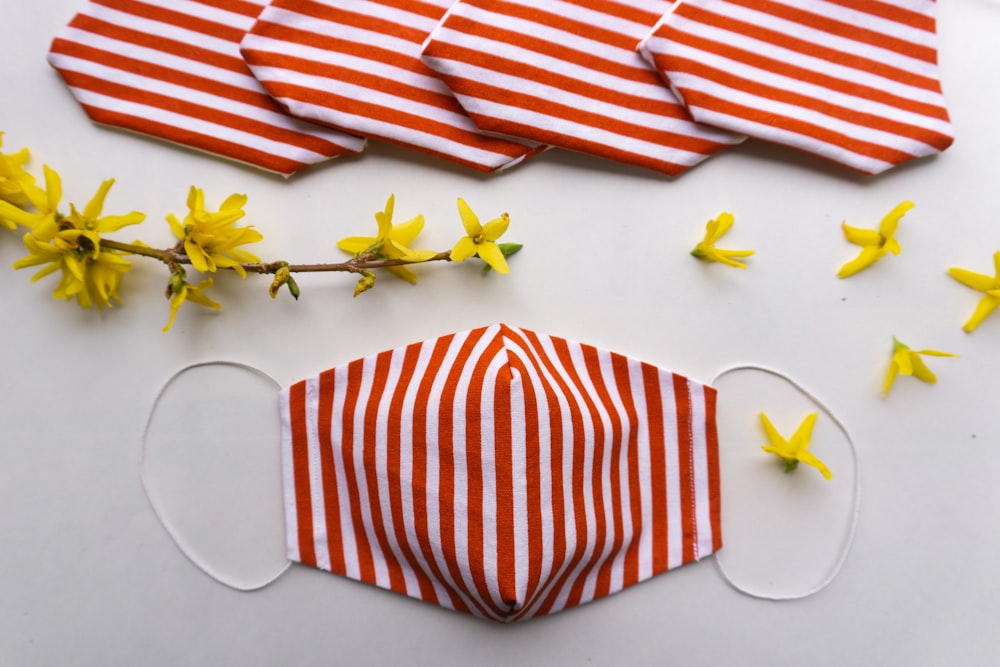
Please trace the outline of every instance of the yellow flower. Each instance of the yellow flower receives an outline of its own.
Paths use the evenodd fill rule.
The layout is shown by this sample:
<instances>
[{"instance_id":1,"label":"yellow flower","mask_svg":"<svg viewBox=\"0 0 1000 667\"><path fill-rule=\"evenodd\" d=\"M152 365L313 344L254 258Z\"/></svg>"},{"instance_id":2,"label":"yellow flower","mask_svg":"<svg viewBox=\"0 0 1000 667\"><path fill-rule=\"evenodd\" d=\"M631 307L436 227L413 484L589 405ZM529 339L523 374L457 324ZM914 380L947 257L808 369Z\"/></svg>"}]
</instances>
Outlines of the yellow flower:
<instances>
[{"instance_id":1,"label":"yellow flower","mask_svg":"<svg viewBox=\"0 0 1000 667\"><path fill-rule=\"evenodd\" d=\"M337 243L338 248L356 256L371 252L374 257L384 259L399 259L412 262L423 262L437 254L431 250L415 250L408 247L424 227L424 215L418 215L410 220L396 225L392 223L394 207L394 195L390 195L386 203L385 210L375 214L378 230L376 237L353 236L342 239ZM404 266L385 267L394 275L412 284L417 282L417 275Z\"/></svg>"},{"instance_id":2,"label":"yellow flower","mask_svg":"<svg viewBox=\"0 0 1000 667\"><path fill-rule=\"evenodd\" d=\"M732 259L734 257L750 257L756 252L752 250L731 250L715 248L714 244L733 226L734 216L727 212L722 212L718 217L709 221L706 225L706 232L703 240L691 251L691 255L704 261L719 262L729 266L746 269L746 264Z\"/></svg>"},{"instance_id":3,"label":"yellow flower","mask_svg":"<svg viewBox=\"0 0 1000 667\"><path fill-rule=\"evenodd\" d=\"M901 218L914 206L913 202L907 200L900 203L889 212L882 220L878 230L870 229L862 229L850 226L843 222L842 226L845 237L849 242L862 247L860 254L853 260L843 265L837 274L839 278L846 278L873 264L888 252L897 255L901 252L901 248L894 236Z\"/></svg>"},{"instance_id":4,"label":"yellow flower","mask_svg":"<svg viewBox=\"0 0 1000 667\"><path fill-rule=\"evenodd\" d=\"M189 300L200 305L216 309L221 309L221 305L207 297L203 292L213 286L213 279L209 277L195 285L187 284L183 273L173 273L167 288L166 296L170 299L171 312L168 322L162 331L166 332L171 329L179 309L185 302Z\"/></svg>"},{"instance_id":5,"label":"yellow flower","mask_svg":"<svg viewBox=\"0 0 1000 667\"><path fill-rule=\"evenodd\" d=\"M23 209L30 205L36 200L44 199L44 192L36 186L34 177L22 167L30 160L30 153L26 148L16 153L10 154L0 153L0 201L8 204L15 208ZM0 224L14 230L16 225L4 217L0 210ZM0 131L0 146L2 146L3 133Z\"/></svg>"},{"instance_id":6,"label":"yellow flower","mask_svg":"<svg viewBox=\"0 0 1000 667\"><path fill-rule=\"evenodd\" d=\"M18 225L33 230L36 237L43 241L51 240L58 229L58 223L61 217L57 210L62 197L61 180L58 173L44 165L43 170L45 175L46 187L44 191L36 187L25 189L24 193L35 210L31 212L12 203L0 198L0 223L13 230Z\"/></svg>"},{"instance_id":7,"label":"yellow flower","mask_svg":"<svg viewBox=\"0 0 1000 667\"><path fill-rule=\"evenodd\" d=\"M919 356L923 355L945 357L956 357L960 355L933 350L924 350L914 351L893 336L893 352L882 395L884 398L888 393L898 375L911 375L924 382L932 384L936 383L936 377Z\"/></svg>"},{"instance_id":8,"label":"yellow flower","mask_svg":"<svg viewBox=\"0 0 1000 667\"><path fill-rule=\"evenodd\" d=\"M463 199L458 198L457 202L460 215L467 234L456 243L451 253L451 260L459 262L477 255L488 265L499 273L506 274L510 272L503 251L495 242L507 229L509 225L509 215L505 212L498 218L491 220L484 225L480 225L479 219Z\"/></svg>"},{"instance_id":9,"label":"yellow flower","mask_svg":"<svg viewBox=\"0 0 1000 667\"><path fill-rule=\"evenodd\" d=\"M786 440L774 427L765 413L761 411L760 415L762 423L770 444L762 447L764 451L778 455L785 463L785 471L790 472L796 469L799 462L805 463L814 467L827 479L832 478L832 474L825 464L808 450L812 432L817 416L816 412L809 414L800 425L790 440Z\"/></svg>"},{"instance_id":10,"label":"yellow flower","mask_svg":"<svg viewBox=\"0 0 1000 667\"><path fill-rule=\"evenodd\" d=\"M53 293L54 298L69 300L75 298L81 307L90 308L95 302L99 309L112 306L111 299L120 302L117 292L123 274L130 269L131 264L114 251L100 249L98 232L76 229L67 229L58 232L50 241L40 241L31 233L24 235L24 242L30 254L19 260L12 266L16 269L44 265L32 278L34 282L56 271L62 271L62 278Z\"/></svg>"},{"instance_id":11,"label":"yellow flower","mask_svg":"<svg viewBox=\"0 0 1000 667\"><path fill-rule=\"evenodd\" d=\"M214 272L220 268L232 268L244 279L247 273L240 263L255 263L261 261L257 256L237 246L262 241L262 235L251 227L235 227L234 223L246 214L242 209L247 200L246 195L236 194L230 195L223 203L218 212L206 212L203 191L199 188L191 186L187 202L190 211L181 223L174 214L167 216L167 220L175 236L182 240L185 252L195 269L202 272Z\"/></svg>"},{"instance_id":12,"label":"yellow flower","mask_svg":"<svg viewBox=\"0 0 1000 667\"><path fill-rule=\"evenodd\" d=\"M992 277L955 267L949 269L949 275L963 284L976 290L984 293L975 311L968 321L962 327L967 332L971 332L981 324L1000 304L1000 251L996 251L993 256L996 276Z\"/></svg>"}]
</instances>

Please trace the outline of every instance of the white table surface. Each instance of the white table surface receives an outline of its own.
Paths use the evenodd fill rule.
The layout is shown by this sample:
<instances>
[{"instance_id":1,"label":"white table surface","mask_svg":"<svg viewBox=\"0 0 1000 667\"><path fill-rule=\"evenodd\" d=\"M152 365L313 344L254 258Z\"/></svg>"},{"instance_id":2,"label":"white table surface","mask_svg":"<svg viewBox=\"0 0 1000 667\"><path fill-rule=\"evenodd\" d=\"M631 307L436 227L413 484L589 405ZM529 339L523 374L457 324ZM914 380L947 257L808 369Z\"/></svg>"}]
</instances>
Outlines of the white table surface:
<instances>
[{"instance_id":1,"label":"white table surface","mask_svg":"<svg viewBox=\"0 0 1000 667\"><path fill-rule=\"evenodd\" d=\"M315 168L290 181L89 123L44 58L51 38L81 4L79 0L3 1L0 124L7 153L24 146L63 175L66 202L86 203L104 177L117 177L107 211L143 210L150 219L115 238L172 244L163 215L183 212L188 185L202 186L211 205L235 191L249 194L248 218L266 237L255 250L264 257L310 262L338 256L335 240L375 229L372 215L394 191L398 219L421 212L428 217L422 247L448 247L462 233L453 202L461 195L486 219L506 209L513 219L508 237L526 244L507 277L481 276L473 266L425 266L417 288L385 277L371 293L352 300L352 279L331 275L305 278L301 301L267 299L265 280L218 280L219 314L186 306L167 335L163 269L144 261L126 277L122 307L101 314L51 299L52 280L29 284L30 272L6 271L0 296L0 665L379 664L993 665L1000 650L1000 580L996 574L1000 534L1000 423L995 388L1000 372L1000 314L969 336L959 328L975 307L977 295L946 276L949 265L990 273L1000 238L996 154L1000 147L1000 4L983 0L946 0L939 9L941 75L958 139L946 153L871 179L754 141L718 156L675 179L556 150L494 178L374 141L363 156ZM767 603L728 588L711 559L679 569L594 604L515 626L490 624L298 565L261 592L239 593L214 582L186 560L157 520L139 482L143 429L157 393L173 372L195 361L232 360L254 365L285 384L369 353L497 320L610 348L706 381L728 365L751 362L779 369L808 387L845 423L858 451L863 495L856 540L842 571L826 590L800 601ZM189 539L227 570L265 571L281 561L280 497L274 427L267 384L237 378L184 385L212 418L150 439L151 485ZM854 479L847 441L829 424L814 437L814 450L835 469L831 483L805 467L790 477L764 455L754 410L773 410L789 433L810 408L808 402L766 382L722 413L724 490L725 565L741 583L788 591L808 585L835 557L845 531ZM842 239L840 221L870 228L902 198L917 203L899 228L904 252L845 282L833 274L857 250ZM931 359L940 381L933 387L903 377L886 400L878 397L893 334L910 344L961 353L961 359ZM725 209L738 220L724 245L757 249L747 272L699 263L686 254L703 234L705 221ZM8 267L25 252L16 235L1 234L0 265ZM223 410L237 385L247 412Z\"/></svg>"}]
</instances>

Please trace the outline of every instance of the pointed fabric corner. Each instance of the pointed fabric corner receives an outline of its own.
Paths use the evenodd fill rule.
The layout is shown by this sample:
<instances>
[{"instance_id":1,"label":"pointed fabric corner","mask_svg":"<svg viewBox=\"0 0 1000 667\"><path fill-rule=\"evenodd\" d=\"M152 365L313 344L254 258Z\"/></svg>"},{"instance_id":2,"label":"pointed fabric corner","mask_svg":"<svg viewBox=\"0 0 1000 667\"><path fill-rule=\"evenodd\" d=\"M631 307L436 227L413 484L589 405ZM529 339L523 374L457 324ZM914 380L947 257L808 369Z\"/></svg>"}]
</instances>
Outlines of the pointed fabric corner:
<instances>
[{"instance_id":1,"label":"pointed fabric corner","mask_svg":"<svg viewBox=\"0 0 1000 667\"><path fill-rule=\"evenodd\" d=\"M242 40L242 54L259 81L277 99L299 117L427 153L487 172L508 167L545 148L533 142L522 142L481 134L445 85L420 60L421 45L453 0L273 0L262 12L256 24Z\"/></svg>"},{"instance_id":2,"label":"pointed fabric corner","mask_svg":"<svg viewBox=\"0 0 1000 667\"><path fill-rule=\"evenodd\" d=\"M364 139L291 117L256 81L239 54L239 42L253 24L267 0L216 0L209 4L163 0L90 0L53 41L48 58L92 121L126 129L287 175L324 160L361 151L365 143Z\"/></svg>"},{"instance_id":3,"label":"pointed fabric corner","mask_svg":"<svg viewBox=\"0 0 1000 667\"><path fill-rule=\"evenodd\" d=\"M522 138L675 175L744 137L693 122L679 101L635 51L637 45L671 4L664 0L638 0L628 3L586 3L582 2L534 3L523 0L458 0L425 42L422 60L442 78L481 130Z\"/></svg>"},{"instance_id":4,"label":"pointed fabric corner","mask_svg":"<svg viewBox=\"0 0 1000 667\"><path fill-rule=\"evenodd\" d=\"M722 546L715 390L663 369L597 348L505 325L495 325L409 345L344 364L286 388L280 396L288 558L448 608L501 622L517 621L556 612L607 595L713 553Z\"/></svg>"},{"instance_id":5,"label":"pointed fabric corner","mask_svg":"<svg viewBox=\"0 0 1000 667\"><path fill-rule=\"evenodd\" d=\"M899 164L945 150L954 139L938 76L935 1L907 0L891 3L857 0L778 2L771 0L682 0L665 16L639 48L682 99L692 116L700 122L802 150L869 174L877 174Z\"/></svg>"}]
</instances>

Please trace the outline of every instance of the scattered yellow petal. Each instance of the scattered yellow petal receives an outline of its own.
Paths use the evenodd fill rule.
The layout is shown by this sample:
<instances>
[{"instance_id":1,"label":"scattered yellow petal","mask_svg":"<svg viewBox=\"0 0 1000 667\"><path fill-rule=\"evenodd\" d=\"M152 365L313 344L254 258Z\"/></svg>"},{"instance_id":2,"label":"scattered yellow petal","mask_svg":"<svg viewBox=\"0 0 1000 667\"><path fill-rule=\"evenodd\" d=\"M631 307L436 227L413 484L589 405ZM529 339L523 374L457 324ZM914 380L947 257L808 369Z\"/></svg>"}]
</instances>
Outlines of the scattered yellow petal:
<instances>
[{"instance_id":1,"label":"scattered yellow petal","mask_svg":"<svg viewBox=\"0 0 1000 667\"><path fill-rule=\"evenodd\" d=\"M932 384L936 383L936 376L926 365L921 356L956 357L960 355L928 349L914 351L893 336L893 352L883 388L882 396L886 397L898 375L912 376L924 382Z\"/></svg>"},{"instance_id":2,"label":"scattered yellow petal","mask_svg":"<svg viewBox=\"0 0 1000 667\"><path fill-rule=\"evenodd\" d=\"M734 225L734 216L727 212L723 212L716 218L708 221L704 238L695 247L691 252L693 256L703 261L718 262L733 267L746 269L747 265L732 258L739 258L750 257L756 252L752 250L730 250L717 248L713 245Z\"/></svg>"},{"instance_id":3,"label":"scattered yellow petal","mask_svg":"<svg viewBox=\"0 0 1000 667\"><path fill-rule=\"evenodd\" d=\"M1000 306L1000 249L993 254L995 275L990 276L955 267L949 269L949 275L966 286L983 293L983 297L979 301L973 314L963 326L963 330L970 333L974 330L991 314Z\"/></svg>"},{"instance_id":4,"label":"scattered yellow petal","mask_svg":"<svg viewBox=\"0 0 1000 667\"><path fill-rule=\"evenodd\" d=\"M843 265L838 272L838 277L843 279L849 277L873 264L886 254L891 253L897 256L901 251L901 247L895 238L895 234L900 220L914 205L910 200L904 200L891 210L881 221L878 230L857 228L842 222L842 228L846 239L851 243L862 247L861 251L855 259Z\"/></svg>"},{"instance_id":5,"label":"scattered yellow petal","mask_svg":"<svg viewBox=\"0 0 1000 667\"><path fill-rule=\"evenodd\" d=\"M778 432L765 413L761 411L760 415L762 424L770 444L761 447L764 451L777 455L784 461L786 473L795 470L800 462L815 467L827 479L831 478L832 474L825 464L808 450L812 433L817 417L817 413L808 414L791 438L787 440Z\"/></svg>"}]
</instances>

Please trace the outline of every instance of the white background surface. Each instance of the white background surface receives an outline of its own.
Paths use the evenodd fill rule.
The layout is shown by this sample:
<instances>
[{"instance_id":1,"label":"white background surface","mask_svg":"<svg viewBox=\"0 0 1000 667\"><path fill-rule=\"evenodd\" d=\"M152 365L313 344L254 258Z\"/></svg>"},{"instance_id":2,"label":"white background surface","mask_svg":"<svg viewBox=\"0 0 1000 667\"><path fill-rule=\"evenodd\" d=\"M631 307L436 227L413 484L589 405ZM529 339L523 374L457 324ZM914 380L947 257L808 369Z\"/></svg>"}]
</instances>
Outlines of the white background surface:
<instances>
[{"instance_id":1,"label":"white background surface","mask_svg":"<svg viewBox=\"0 0 1000 667\"><path fill-rule=\"evenodd\" d=\"M984 0L948 0L938 9L942 76L958 140L946 154L870 179L779 149L751 143L716 157L675 180L566 152L552 152L493 178L373 141L365 155L312 169L290 181L91 124L44 61L50 39L78 8L80 0L3 1L0 124L7 153L25 146L64 176L65 202L86 203L104 177L117 177L106 212L145 211L147 222L116 237L172 244L163 215L183 212L188 185L202 186L211 205L233 192L249 193L248 218L266 237L255 251L267 259L317 261L337 256L336 239L374 231L373 214L394 191L398 221L423 211L428 221L420 247L448 248L462 232L453 201L460 195L485 219L510 211L509 239L526 243L509 276L481 276L474 265L424 267L417 288L385 277L373 292L352 300L353 280L335 276L302 279L303 299L270 301L265 280L217 280L222 313L185 307L166 335L165 270L144 261L126 277L122 307L102 314L51 299L52 279L31 286L30 273L5 270L0 297L0 665L385 664L992 665L1000 651L997 552L1000 545L1000 425L995 388L1000 372L1000 315L969 336L959 329L978 301L976 294L946 276L949 265L990 273L992 253L1000 247L996 181L1000 6ZM497 321L593 343L708 381L725 366L749 361L779 368L809 387L846 423L861 455L863 498L856 543L840 576L824 592L798 602L772 603L744 597L725 585L712 561L691 565L585 607L511 627L483 622L297 565L260 593L237 593L209 579L186 560L157 521L142 491L139 473L143 428L158 391L173 372L192 362L223 358L253 364L285 384L371 352ZM807 467L788 477L761 453L755 410L775 411L779 428L790 433L809 408L781 403L766 388L745 412L726 410L723 427L740 435L723 442L725 563L741 583L795 587L833 559L848 511L852 461L836 431L814 440L814 449L835 471L829 484ZM218 410L158 441L187 449L158 450L158 492L199 540L211 525L219 555L235 544L252 569L280 561L277 443L261 429L241 443L239 409ZM845 282L833 274L857 250L842 239L840 220L868 228L905 197L916 201L898 233L904 252ZM878 398L893 333L912 345L958 352L962 359L931 359L940 381L934 388L904 377L886 400ZM725 209L738 219L724 246L757 249L747 272L696 262L686 253L701 238L705 221ZM219 383L191 383L191 403L226 405ZM0 265L8 266L25 253L15 234L0 236Z\"/></svg>"}]
</instances>

